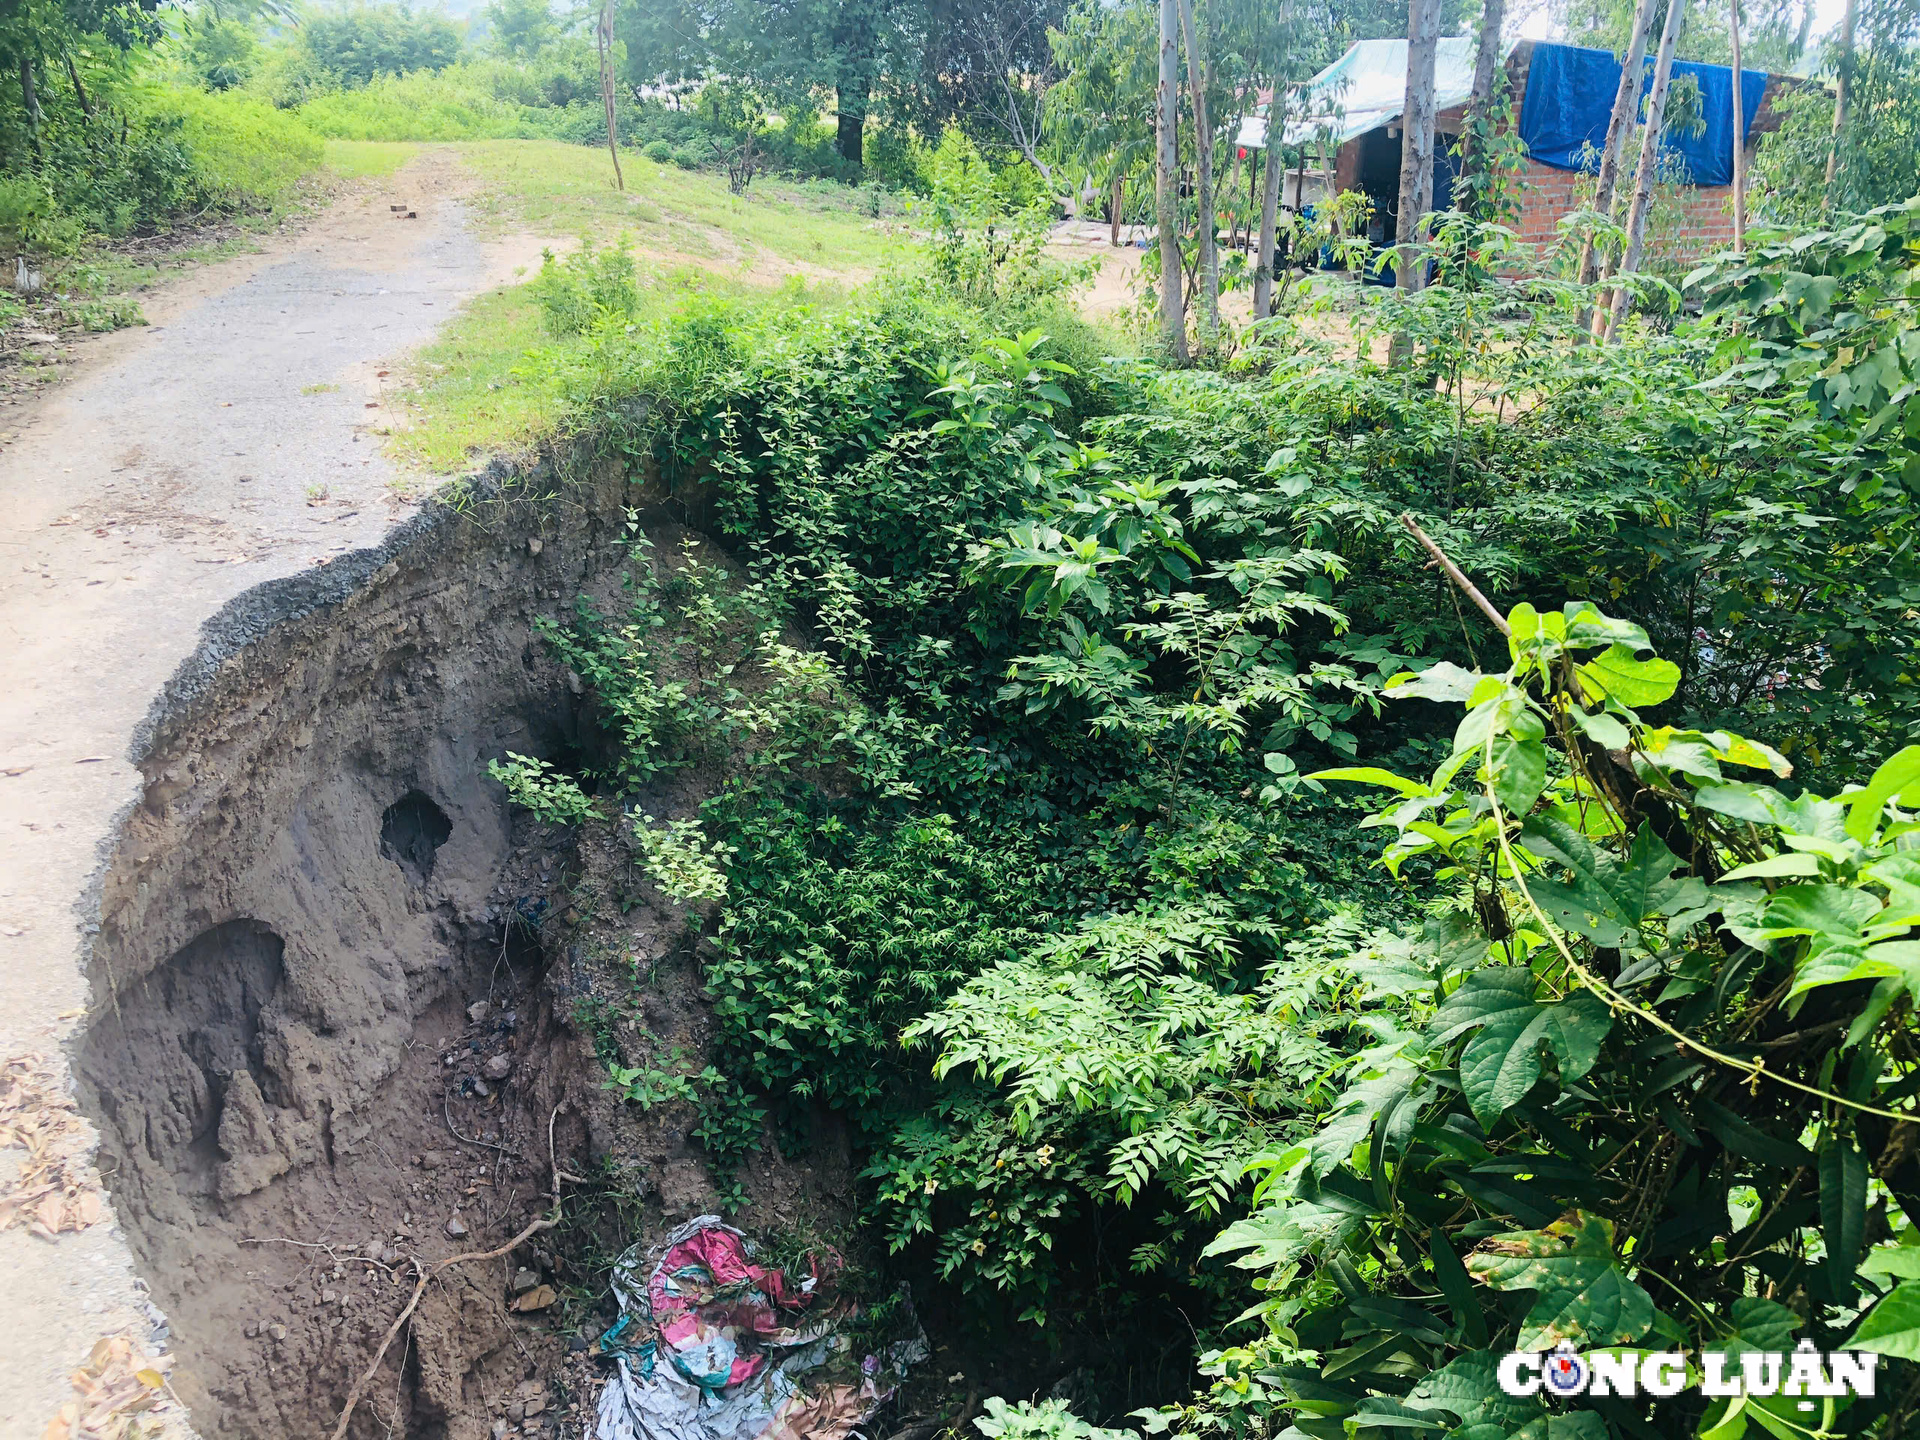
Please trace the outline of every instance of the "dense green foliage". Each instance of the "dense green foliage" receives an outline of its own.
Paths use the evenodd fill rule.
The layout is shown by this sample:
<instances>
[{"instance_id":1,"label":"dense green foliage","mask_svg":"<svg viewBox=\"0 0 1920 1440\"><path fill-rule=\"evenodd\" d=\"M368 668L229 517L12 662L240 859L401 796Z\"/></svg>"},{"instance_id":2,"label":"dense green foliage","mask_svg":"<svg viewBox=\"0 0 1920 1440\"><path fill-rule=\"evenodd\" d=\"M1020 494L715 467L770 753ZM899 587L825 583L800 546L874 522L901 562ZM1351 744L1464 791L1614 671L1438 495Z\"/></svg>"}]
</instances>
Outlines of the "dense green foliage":
<instances>
[{"instance_id":1,"label":"dense green foliage","mask_svg":"<svg viewBox=\"0 0 1920 1440\"><path fill-rule=\"evenodd\" d=\"M1897 1367L1875 1398L1804 1420L1790 1402L1612 1401L1561 1419L1493 1391L1491 1363L1514 1344L1690 1348L1799 1338L1920 1354L1907 1314L1920 1193L1906 1143L1912 1067L1910 803L1920 798L1911 613L1920 600L1909 489L1920 481L1910 321L1920 208L1903 207L1701 272L1706 317L1603 348L1579 342L1581 291L1541 275L1502 282L1504 231L1456 216L1439 227L1440 284L1373 302L1356 348L1271 324L1236 374L1177 373L1102 356L1054 299L1065 277L1016 252L971 295L905 274L836 313L692 302L669 321L597 325L573 383L610 441L708 516L730 562L636 551L628 614L581 611L549 635L592 694L609 743L596 782L637 797L669 769L702 766L720 782L694 827L637 821L646 869L707 916L703 953L721 1032L707 1103L737 1117L716 1152L751 1143L750 1093L793 1138L821 1105L847 1113L860 1137L868 1220L896 1254L982 1318L1017 1315L1099 1374L1104 1407L1177 1397L1118 1373L1172 1305L1213 1341L1195 1398L1151 1413L1148 1428L1321 1436L1423 1429L1460 1436L1897 1434L1915 1391ZM1396 519L1410 509L1509 614L1510 640L1452 591ZM1365 329L1412 335L1416 364L1381 370ZM1398 792L1377 816L1357 806L1352 781ZM1022 1409L994 1422L1043 1429L1080 1422Z\"/></svg>"}]
</instances>

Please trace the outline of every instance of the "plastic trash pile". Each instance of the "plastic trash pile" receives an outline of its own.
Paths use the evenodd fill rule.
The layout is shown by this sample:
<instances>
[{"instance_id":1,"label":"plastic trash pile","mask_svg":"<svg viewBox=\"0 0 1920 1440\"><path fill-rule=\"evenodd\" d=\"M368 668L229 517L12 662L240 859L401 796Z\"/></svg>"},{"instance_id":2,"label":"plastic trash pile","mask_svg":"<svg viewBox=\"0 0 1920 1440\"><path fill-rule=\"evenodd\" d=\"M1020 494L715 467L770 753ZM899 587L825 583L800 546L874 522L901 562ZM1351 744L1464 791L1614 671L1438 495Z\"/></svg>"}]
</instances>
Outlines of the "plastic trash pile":
<instances>
[{"instance_id":1,"label":"plastic trash pile","mask_svg":"<svg viewBox=\"0 0 1920 1440\"><path fill-rule=\"evenodd\" d=\"M858 1312L833 1294L838 1265L810 1259L804 1279L754 1264L754 1243L715 1216L701 1216L678 1228L645 1258L635 1246L615 1266L612 1285L621 1313L596 1346L616 1369L600 1396L596 1440L841 1440L896 1391L911 1366L927 1358L928 1346L919 1333L862 1357L855 1370L850 1338L842 1332Z\"/></svg>"}]
</instances>

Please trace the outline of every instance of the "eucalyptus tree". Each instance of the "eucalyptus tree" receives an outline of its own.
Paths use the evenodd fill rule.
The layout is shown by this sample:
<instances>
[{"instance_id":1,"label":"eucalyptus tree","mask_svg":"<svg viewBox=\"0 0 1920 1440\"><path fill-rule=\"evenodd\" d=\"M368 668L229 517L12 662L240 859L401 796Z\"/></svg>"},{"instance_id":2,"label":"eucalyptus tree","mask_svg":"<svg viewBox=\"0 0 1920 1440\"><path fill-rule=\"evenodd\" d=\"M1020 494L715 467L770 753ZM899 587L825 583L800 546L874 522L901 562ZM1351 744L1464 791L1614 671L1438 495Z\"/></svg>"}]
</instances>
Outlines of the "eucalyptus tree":
<instances>
[{"instance_id":1,"label":"eucalyptus tree","mask_svg":"<svg viewBox=\"0 0 1920 1440\"><path fill-rule=\"evenodd\" d=\"M1157 8L1143 0L1121 0L1113 5L1087 0L1066 14L1062 26L1048 34L1053 58L1061 77L1047 93L1047 129L1071 166L1103 186L1109 194L1110 243L1120 245L1127 177L1149 159L1154 148Z\"/></svg>"}]
</instances>

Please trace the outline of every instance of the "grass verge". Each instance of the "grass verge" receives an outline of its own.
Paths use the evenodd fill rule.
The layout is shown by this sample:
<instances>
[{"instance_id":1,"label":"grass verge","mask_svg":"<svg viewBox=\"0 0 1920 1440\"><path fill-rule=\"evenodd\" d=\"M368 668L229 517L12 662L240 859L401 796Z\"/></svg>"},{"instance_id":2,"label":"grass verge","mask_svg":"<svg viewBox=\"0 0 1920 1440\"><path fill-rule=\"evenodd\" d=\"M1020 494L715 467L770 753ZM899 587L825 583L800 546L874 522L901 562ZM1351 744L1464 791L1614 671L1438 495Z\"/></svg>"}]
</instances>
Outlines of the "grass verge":
<instances>
[{"instance_id":1,"label":"grass verge","mask_svg":"<svg viewBox=\"0 0 1920 1440\"><path fill-rule=\"evenodd\" d=\"M903 251L908 239L897 204L877 218L867 191L816 182L798 186L762 181L744 197L731 196L723 178L622 154L628 190L615 191L606 152L558 141L462 142L457 151L481 180L471 204L482 235L516 232L589 238L603 246L629 236L643 276L643 302L636 324L665 317L692 296L771 296L782 287L805 284L807 304L831 306ZM570 355L586 347L584 338L548 335L532 292L522 283L480 296L457 313L438 339L409 360L408 424L391 434L388 447L407 473L401 484L409 490L468 470L492 454L527 455L567 420L563 377Z\"/></svg>"}]
</instances>

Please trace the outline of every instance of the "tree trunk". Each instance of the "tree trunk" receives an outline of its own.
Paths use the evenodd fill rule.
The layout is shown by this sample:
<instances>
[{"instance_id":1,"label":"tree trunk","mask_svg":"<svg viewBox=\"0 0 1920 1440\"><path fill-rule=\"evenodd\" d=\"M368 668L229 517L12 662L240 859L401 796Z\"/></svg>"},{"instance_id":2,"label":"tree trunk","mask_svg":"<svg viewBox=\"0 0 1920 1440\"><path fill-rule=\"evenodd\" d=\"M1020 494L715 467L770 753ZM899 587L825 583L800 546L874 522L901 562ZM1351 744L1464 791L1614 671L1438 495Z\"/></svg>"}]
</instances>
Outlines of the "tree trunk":
<instances>
[{"instance_id":1,"label":"tree trunk","mask_svg":"<svg viewBox=\"0 0 1920 1440\"><path fill-rule=\"evenodd\" d=\"M1284 168L1278 145L1283 130L1274 113L1280 106L1270 105L1266 146L1262 153L1265 171L1259 225L1258 256L1253 297L1253 314L1256 321L1271 315L1275 276L1277 215Z\"/></svg>"},{"instance_id":2,"label":"tree trunk","mask_svg":"<svg viewBox=\"0 0 1920 1440\"><path fill-rule=\"evenodd\" d=\"M1110 203L1110 246L1117 247L1121 246L1125 188L1125 177L1117 162L1111 184Z\"/></svg>"},{"instance_id":3,"label":"tree trunk","mask_svg":"<svg viewBox=\"0 0 1920 1440\"><path fill-rule=\"evenodd\" d=\"M1593 208L1603 215L1611 215L1625 139L1637 115L1646 45L1656 8L1656 0L1639 0L1600 161ZM1590 237L1583 245L1578 273L1581 284L1591 284L1600 276L1600 258Z\"/></svg>"},{"instance_id":4,"label":"tree trunk","mask_svg":"<svg viewBox=\"0 0 1920 1440\"><path fill-rule=\"evenodd\" d=\"M1202 50L1192 0L1178 0L1180 24L1185 38L1195 138L1196 195L1198 208L1198 243L1201 341L1202 349L1211 350L1217 342L1219 331L1219 259L1214 227L1213 140L1207 109L1207 94L1212 69L1210 57Z\"/></svg>"},{"instance_id":5,"label":"tree trunk","mask_svg":"<svg viewBox=\"0 0 1920 1440\"><path fill-rule=\"evenodd\" d=\"M1670 0L1647 104L1647 117L1627 227L1626 246L1618 272L1622 275L1636 273L1643 254L1646 222L1656 176L1664 123L1664 113L1671 77L1674 52L1685 11L1685 0ZM1615 338L1627 306L1627 289L1615 286L1609 309L1603 313L1607 339ZM1603 316L1596 316L1597 327Z\"/></svg>"},{"instance_id":6,"label":"tree trunk","mask_svg":"<svg viewBox=\"0 0 1920 1440\"><path fill-rule=\"evenodd\" d=\"M836 148L841 158L856 168L863 166L863 144L868 94L865 86L844 85L836 90L837 129Z\"/></svg>"},{"instance_id":7,"label":"tree trunk","mask_svg":"<svg viewBox=\"0 0 1920 1440\"><path fill-rule=\"evenodd\" d=\"M70 53L63 52L63 61L84 116L89 122L95 118L95 112L78 74L77 69Z\"/></svg>"},{"instance_id":8,"label":"tree trunk","mask_svg":"<svg viewBox=\"0 0 1920 1440\"><path fill-rule=\"evenodd\" d=\"M1159 60L1157 89L1156 162L1156 222L1161 262L1160 315L1163 341L1171 358L1182 365L1188 360L1182 283L1183 265L1179 235L1178 162L1179 21L1176 0L1159 0Z\"/></svg>"},{"instance_id":9,"label":"tree trunk","mask_svg":"<svg viewBox=\"0 0 1920 1440\"><path fill-rule=\"evenodd\" d=\"M1398 189L1396 284L1405 291L1422 288L1414 253L1422 221L1432 207L1435 133L1435 75L1441 13L1440 0L1411 0L1409 10L1407 83L1401 117L1402 155ZM1394 351L1402 352L1401 340L1396 337Z\"/></svg>"},{"instance_id":10,"label":"tree trunk","mask_svg":"<svg viewBox=\"0 0 1920 1440\"><path fill-rule=\"evenodd\" d=\"M617 189L624 192L624 180L618 156L616 93L612 68L612 48L613 0L602 0L597 29L597 36L603 104L608 134L609 148Z\"/></svg>"},{"instance_id":11,"label":"tree trunk","mask_svg":"<svg viewBox=\"0 0 1920 1440\"><path fill-rule=\"evenodd\" d=\"M1729 0L1731 59L1731 95L1733 126L1732 165L1734 247L1735 253L1743 253L1746 224L1744 195L1746 172L1746 129L1744 109L1739 6L1739 0Z\"/></svg>"},{"instance_id":12,"label":"tree trunk","mask_svg":"<svg viewBox=\"0 0 1920 1440\"><path fill-rule=\"evenodd\" d=\"M1839 168L1843 135L1848 119L1857 17L1857 0L1847 0L1844 12L1836 71L1835 105L1824 187L1823 209L1828 211L1832 208L1835 182Z\"/></svg>"},{"instance_id":13,"label":"tree trunk","mask_svg":"<svg viewBox=\"0 0 1920 1440\"><path fill-rule=\"evenodd\" d=\"M18 60L18 73L22 92L23 106L29 131L37 143L38 132L43 121L43 115L38 97L31 56L23 53Z\"/></svg>"},{"instance_id":14,"label":"tree trunk","mask_svg":"<svg viewBox=\"0 0 1920 1440\"><path fill-rule=\"evenodd\" d=\"M1480 132L1485 126L1493 98L1496 75L1500 59L1501 37L1504 20L1505 0L1485 0L1476 50L1474 78L1466 112L1462 146L1462 175L1477 177L1484 174L1487 161Z\"/></svg>"}]
</instances>

